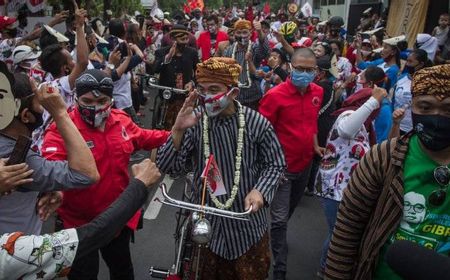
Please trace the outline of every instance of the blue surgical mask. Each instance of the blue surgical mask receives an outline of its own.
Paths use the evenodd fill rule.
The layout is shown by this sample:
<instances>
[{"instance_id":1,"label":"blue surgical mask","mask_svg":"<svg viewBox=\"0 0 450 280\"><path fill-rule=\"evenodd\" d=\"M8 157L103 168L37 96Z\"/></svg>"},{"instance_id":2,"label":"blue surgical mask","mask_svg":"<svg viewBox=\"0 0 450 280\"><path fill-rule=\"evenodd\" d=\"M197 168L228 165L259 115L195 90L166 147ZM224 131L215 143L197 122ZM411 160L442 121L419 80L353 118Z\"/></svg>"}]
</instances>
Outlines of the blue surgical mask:
<instances>
[{"instance_id":1,"label":"blue surgical mask","mask_svg":"<svg viewBox=\"0 0 450 280\"><path fill-rule=\"evenodd\" d=\"M306 88L315 78L316 74L314 71L308 72L301 72L295 69L291 72L291 80L293 84L297 87L302 88Z\"/></svg>"}]
</instances>

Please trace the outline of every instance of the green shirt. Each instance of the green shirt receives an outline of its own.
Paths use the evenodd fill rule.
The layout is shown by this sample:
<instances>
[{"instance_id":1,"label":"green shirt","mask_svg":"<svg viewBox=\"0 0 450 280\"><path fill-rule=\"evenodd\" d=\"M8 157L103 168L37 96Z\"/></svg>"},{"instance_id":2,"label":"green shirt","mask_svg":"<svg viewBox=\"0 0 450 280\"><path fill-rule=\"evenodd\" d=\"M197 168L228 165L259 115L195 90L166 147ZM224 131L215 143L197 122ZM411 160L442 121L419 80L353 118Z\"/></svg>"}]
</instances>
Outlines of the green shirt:
<instances>
[{"instance_id":1,"label":"green shirt","mask_svg":"<svg viewBox=\"0 0 450 280\"><path fill-rule=\"evenodd\" d=\"M396 273L392 271L385 261L384 256L389 246L396 240L406 240L414 242L442 254L448 255L450 251L450 193L448 193L445 202L440 206L429 205L428 198L433 191L439 189L439 185L434 178L434 169L440 165L432 160L420 147L418 138L415 134L410 140L409 147L404 164L404 206L402 219L398 228L388 240L381 250L379 262L374 275L374 279L386 280L401 279Z\"/></svg>"}]
</instances>

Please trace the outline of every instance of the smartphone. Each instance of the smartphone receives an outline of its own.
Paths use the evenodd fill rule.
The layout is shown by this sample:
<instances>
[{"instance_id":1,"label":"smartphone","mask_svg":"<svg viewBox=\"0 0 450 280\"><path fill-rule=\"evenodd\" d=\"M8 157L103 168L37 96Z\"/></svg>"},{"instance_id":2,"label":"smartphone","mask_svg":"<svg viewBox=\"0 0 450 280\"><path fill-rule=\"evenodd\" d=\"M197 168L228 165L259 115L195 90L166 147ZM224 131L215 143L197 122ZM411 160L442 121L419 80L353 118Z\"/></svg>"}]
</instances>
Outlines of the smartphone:
<instances>
[{"instance_id":1,"label":"smartphone","mask_svg":"<svg viewBox=\"0 0 450 280\"><path fill-rule=\"evenodd\" d=\"M126 42L121 42L119 45L118 50L120 51L122 58L124 58L128 56L128 47Z\"/></svg>"},{"instance_id":2,"label":"smartphone","mask_svg":"<svg viewBox=\"0 0 450 280\"><path fill-rule=\"evenodd\" d=\"M20 135L17 140L15 144L14 148L6 164L7 165L12 165L19 164L25 162L26 156L30 148L32 141L29 137L24 136Z\"/></svg>"}]
</instances>

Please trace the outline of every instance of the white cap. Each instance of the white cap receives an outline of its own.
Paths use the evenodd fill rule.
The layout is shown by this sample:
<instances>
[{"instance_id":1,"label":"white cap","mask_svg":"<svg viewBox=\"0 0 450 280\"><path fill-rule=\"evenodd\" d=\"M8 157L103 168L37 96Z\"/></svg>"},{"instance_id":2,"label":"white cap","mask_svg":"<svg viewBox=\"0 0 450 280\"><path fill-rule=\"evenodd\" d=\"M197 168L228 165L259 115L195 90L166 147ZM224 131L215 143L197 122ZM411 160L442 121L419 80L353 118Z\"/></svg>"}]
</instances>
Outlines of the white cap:
<instances>
[{"instance_id":1,"label":"white cap","mask_svg":"<svg viewBox=\"0 0 450 280\"><path fill-rule=\"evenodd\" d=\"M12 55L13 59L13 64L16 65L26 60L31 60L39 58L42 52L38 49L34 49L29 46L25 45L21 45L14 48Z\"/></svg>"},{"instance_id":2,"label":"white cap","mask_svg":"<svg viewBox=\"0 0 450 280\"><path fill-rule=\"evenodd\" d=\"M61 43L69 42L70 40L66 36L47 25L44 25L44 27L52 36L56 37L58 42Z\"/></svg>"},{"instance_id":3,"label":"white cap","mask_svg":"<svg viewBox=\"0 0 450 280\"><path fill-rule=\"evenodd\" d=\"M375 29L362 32L360 33L363 34L372 35L381 30L385 28L384 27L380 27Z\"/></svg>"},{"instance_id":4,"label":"white cap","mask_svg":"<svg viewBox=\"0 0 450 280\"><path fill-rule=\"evenodd\" d=\"M370 40L366 38L366 40L365 38L362 42L363 44L366 43L371 44Z\"/></svg>"},{"instance_id":5,"label":"white cap","mask_svg":"<svg viewBox=\"0 0 450 280\"><path fill-rule=\"evenodd\" d=\"M362 12L364 13L362 14L366 14L372 11L372 7L370 7L368 8Z\"/></svg>"},{"instance_id":6,"label":"white cap","mask_svg":"<svg viewBox=\"0 0 450 280\"><path fill-rule=\"evenodd\" d=\"M398 43L406 40L406 36L405 35L401 35L401 36L394 37L386 39L383 40L383 43L394 46L398 45L396 44Z\"/></svg>"},{"instance_id":7,"label":"white cap","mask_svg":"<svg viewBox=\"0 0 450 280\"><path fill-rule=\"evenodd\" d=\"M374 53L381 53L381 52L383 49L383 47L378 48L371 51Z\"/></svg>"}]
</instances>

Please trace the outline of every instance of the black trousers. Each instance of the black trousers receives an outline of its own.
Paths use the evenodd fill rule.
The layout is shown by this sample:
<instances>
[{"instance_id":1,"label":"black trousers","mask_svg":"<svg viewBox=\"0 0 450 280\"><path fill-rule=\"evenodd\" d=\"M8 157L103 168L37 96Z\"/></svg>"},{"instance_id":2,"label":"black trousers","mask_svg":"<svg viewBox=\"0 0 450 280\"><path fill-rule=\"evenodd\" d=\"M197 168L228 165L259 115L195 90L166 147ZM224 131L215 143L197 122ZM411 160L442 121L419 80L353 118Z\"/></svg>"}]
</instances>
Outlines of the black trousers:
<instances>
[{"instance_id":1,"label":"black trousers","mask_svg":"<svg viewBox=\"0 0 450 280\"><path fill-rule=\"evenodd\" d=\"M104 260L109 268L111 280L134 280L134 274L129 245L132 234L132 230L125 226L118 236L105 246L81 258L75 258L75 259L68 277L69 280L96 280L99 270L99 256L98 251L100 251Z\"/></svg>"}]
</instances>

